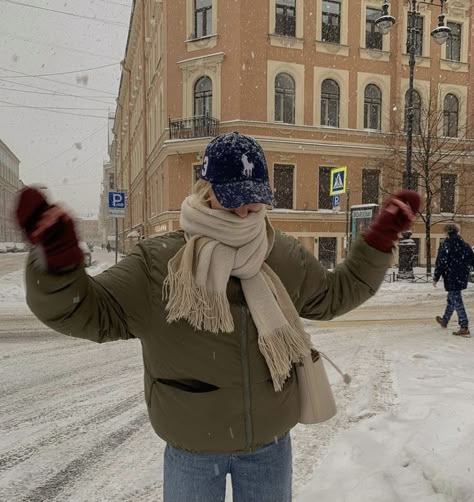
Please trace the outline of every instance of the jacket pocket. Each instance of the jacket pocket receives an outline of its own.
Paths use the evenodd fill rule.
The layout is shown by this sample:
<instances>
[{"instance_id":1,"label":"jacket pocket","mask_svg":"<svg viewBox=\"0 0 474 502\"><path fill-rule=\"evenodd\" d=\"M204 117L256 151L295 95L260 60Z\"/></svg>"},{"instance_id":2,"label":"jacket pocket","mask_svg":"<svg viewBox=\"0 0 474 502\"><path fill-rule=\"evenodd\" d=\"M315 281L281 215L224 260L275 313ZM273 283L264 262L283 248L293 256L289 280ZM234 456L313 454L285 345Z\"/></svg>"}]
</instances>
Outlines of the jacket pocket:
<instances>
[{"instance_id":1,"label":"jacket pocket","mask_svg":"<svg viewBox=\"0 0 474 502\"><path fill-rule=\"evenodd\" d=\"M209 383L198 380L192 379L183 379L177 380L173 379L153 378L151 384L148 398L147 403L149 408L151 405L152 394L154 386L158 383L171 387L175 388L182 391L192 393L206 393L215 391L219 389L219 387Z\"/></svg>"}]
</instances>

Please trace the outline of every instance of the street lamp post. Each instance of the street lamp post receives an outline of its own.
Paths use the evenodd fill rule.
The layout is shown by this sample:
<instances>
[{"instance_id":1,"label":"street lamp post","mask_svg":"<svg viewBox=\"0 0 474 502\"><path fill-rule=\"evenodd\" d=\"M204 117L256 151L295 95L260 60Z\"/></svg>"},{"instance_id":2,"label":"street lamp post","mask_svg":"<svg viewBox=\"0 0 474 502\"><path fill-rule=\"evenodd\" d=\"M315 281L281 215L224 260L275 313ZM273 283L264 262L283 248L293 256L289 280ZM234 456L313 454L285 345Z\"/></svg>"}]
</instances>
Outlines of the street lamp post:
<instances>
[{"instance_id":1,"label":"street lamp post","mask_svg":"<svg viewBox=\"0 0 474 502\"><path fill-rule=\"evenodd\" d=\"M418 4L427 4L440 6L441 12L438 18L438 26L431 33L433 40L440 45L444 44L451 35L451 29L445 25L444 5L448 0L440 0L440 3L435 3L434 0L427 1L417 0L408 0L408 25L407 52L409 56L409 83L406 106L406 158L404 187L410 189L414 188L412 162L413 154L413 129L414 111L413 107L414 95L414 75L416 63L416 56L418 45L417 33L418 35L417 19L419 15L417 8ZM403 238L400 242L399 249L399 275L403 278L413 278L413 263L415 244L411 236L411 231L403 233ZM375 22L377 28L384 34L390 33L389 32L397 20L389 14L389 0L385 0L382 7L382 14Z\"/></svg>"}]
</instances>

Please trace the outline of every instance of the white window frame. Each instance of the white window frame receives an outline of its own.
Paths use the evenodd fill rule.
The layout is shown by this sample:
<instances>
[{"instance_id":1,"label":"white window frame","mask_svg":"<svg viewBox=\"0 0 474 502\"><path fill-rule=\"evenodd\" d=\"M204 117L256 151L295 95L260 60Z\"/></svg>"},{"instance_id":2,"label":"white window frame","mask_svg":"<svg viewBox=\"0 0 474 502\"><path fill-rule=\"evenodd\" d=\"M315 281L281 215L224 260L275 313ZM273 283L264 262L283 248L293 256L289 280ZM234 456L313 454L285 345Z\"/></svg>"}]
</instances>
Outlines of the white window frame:
<instances>
[{"instance_id":1,"label":"white window frame","mask_svg":"<svg viewBox=\"0 0 474 502\"><path fill-rule=\"evenodd\" d=\"M287 73L295 80L295 124L283 124L288 126L304 124L304 96L305 68L303 64L289 63L281 61L267 60L267 121L273 123L281 123L275 121L275 78L280 73Z\"/></svg>"},{"instance_id":2,"label":"white window frame","mask_svg":"<svg viewBox=\"0 0 474 502\"><path fill-rule=\"evenodd\" d=\"M348 121L349 119L349 70L341 70L332 68L314 67L314 99L313 122L315 126L327 127L335 130L349 127ZM339 127L337 128L326 126L321 126L321 87L324 80L331 79L338 83L340 91L339 116Z\"/></svg>"},{"instance_id":3,"label":"white window frame","mask_svg":"<svg viewBox=\"0 0 474 502\"><path fill-rule=\"evenodd\" d=\"M467 86L462 86L451 84L439 84L439 93L438 104L439 110L444 111L444 100L447 94L453 94L458 98L459 104L459 108L458 129L461 133L461 137L463 136L462 132L465 131L467 118L467 108L468 90ZM439 129L439 135L443 137L444 131L443 127L444 125L444 120L440 120Z\"/></svg>"},{"instance_id":4,"label":"white window frame","mask_svg":"<svg viewBox=\"0 0 474 502\"><path fill-rule=\"evenodd\" d=\"M390 114L391 92L391 82L390 75L376 75L372 73L368 73L358 72L357 95L357 102L358 106L357 121L357 129L364 130L377 131L379 130L365 129L364 126L364 106L365 90L368 84L373 84L378 86L382 93L381 126L381 130L378 132L388 132L390 129Z\"/></svg>"}]
</instances>

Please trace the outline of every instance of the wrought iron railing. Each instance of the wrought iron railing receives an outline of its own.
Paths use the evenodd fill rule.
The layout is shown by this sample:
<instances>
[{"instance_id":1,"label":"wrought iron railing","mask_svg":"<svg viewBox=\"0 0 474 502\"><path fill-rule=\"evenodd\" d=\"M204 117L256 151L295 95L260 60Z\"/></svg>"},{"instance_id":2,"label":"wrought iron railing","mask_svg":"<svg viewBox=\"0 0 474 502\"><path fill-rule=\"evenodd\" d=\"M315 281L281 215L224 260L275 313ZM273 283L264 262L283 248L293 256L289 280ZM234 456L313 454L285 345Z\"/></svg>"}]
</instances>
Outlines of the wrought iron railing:
<instances>
[{"instance_id":1,"label":"wrought iron railing","mask_svg":"<svg viewBox=\"0 0 474 502\"><path fill-rule=\"evenodd\" d=\"M169 118L169 133L170 139L187 139L203 137L213 137L219 135L219 120L207 115L202 116L196 116L189 118L173 119Z\"/></svg>"}]
</instances>

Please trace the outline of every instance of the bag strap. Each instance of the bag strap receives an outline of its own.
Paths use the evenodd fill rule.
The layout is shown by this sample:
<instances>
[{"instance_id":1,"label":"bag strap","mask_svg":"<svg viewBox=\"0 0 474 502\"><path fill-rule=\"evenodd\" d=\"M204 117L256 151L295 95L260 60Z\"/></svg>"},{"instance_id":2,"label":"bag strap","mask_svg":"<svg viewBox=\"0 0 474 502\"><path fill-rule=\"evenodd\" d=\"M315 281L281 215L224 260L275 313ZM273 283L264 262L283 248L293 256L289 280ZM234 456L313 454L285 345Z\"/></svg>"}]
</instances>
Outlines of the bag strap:
<instances>
[{"instance_id":1,"label":"bag strap","mask_svg":"<svg viewBox=\"0 0 474 502\"><path fill-rule=\"evenodd\" d=\"M320 355L333 366L336 371L340 374L343 379L344 383L347 384L351 383L352 378L349 374L345 373L343 373L339 367L325 354L319 351L314 351L317 352L318 356L315 360L313 355L312 354L313 360L313 362L317 361Z\"/></svg>"}]
</instances>

